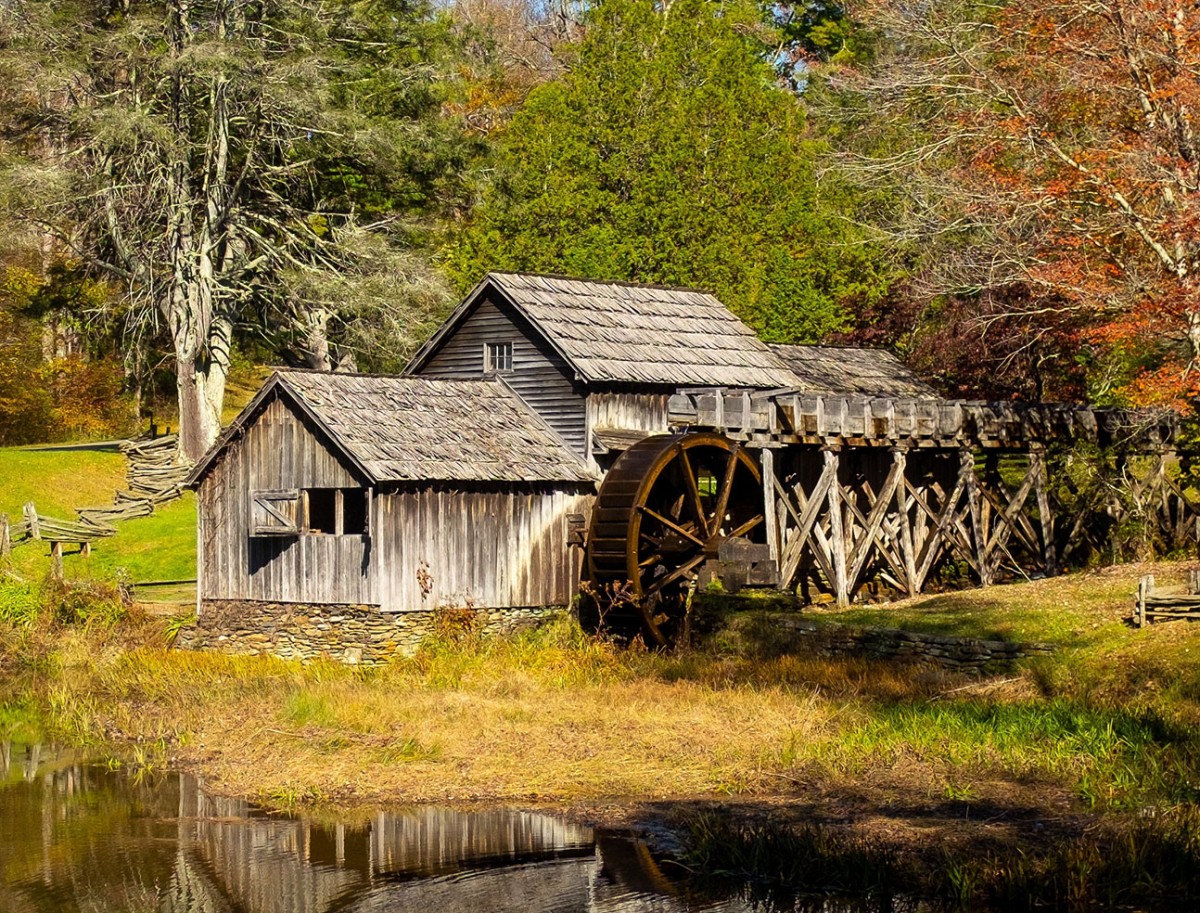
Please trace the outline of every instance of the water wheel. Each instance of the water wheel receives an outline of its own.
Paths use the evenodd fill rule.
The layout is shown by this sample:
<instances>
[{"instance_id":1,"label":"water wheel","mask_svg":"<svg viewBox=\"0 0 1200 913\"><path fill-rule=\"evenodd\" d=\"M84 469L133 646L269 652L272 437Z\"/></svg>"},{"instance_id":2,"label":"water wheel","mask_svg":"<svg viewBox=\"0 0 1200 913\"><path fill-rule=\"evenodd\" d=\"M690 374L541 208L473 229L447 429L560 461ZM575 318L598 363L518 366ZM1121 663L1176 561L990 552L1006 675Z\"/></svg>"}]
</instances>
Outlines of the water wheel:
<instances>
[{"instance_id":1,"label":"water wheel","mask_svg":"<svg viewBox=\"0 0 1200 913\"><path fill-rule=\"evenodd\" d=\"M645 438L619 457L602 483L592 515L588 544L588 570L592 599L606 629L631 637L640 631L648 642L667 647L675 640L686 617L688 596L705 561L716 559L722 541L737 536L763 541L764 533L760 470L753 459L740 445L714 433L694 433L680 436L664 435Z\"/></svg>"}]
</instances>

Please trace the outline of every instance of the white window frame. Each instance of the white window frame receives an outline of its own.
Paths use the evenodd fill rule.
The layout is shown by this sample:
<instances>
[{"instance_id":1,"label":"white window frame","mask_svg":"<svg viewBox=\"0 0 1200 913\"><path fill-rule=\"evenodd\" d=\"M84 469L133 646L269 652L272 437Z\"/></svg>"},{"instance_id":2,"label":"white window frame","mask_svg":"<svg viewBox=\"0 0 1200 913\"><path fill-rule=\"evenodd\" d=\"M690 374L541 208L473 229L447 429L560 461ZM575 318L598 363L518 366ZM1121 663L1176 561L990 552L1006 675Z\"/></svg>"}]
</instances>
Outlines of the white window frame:
<instances>
[{"instance_id":1,"label":"white window frame","mask_svg":"<svg viewBox=\"0 0 1200 913\"><path fill-rule=\"evenodd\" d=\"M483 343L483 367L484 373L493 373L500 374L513 373L513 351L514 347L512 341L496 342L492 341Z\"/></svg>"}]
</instances>

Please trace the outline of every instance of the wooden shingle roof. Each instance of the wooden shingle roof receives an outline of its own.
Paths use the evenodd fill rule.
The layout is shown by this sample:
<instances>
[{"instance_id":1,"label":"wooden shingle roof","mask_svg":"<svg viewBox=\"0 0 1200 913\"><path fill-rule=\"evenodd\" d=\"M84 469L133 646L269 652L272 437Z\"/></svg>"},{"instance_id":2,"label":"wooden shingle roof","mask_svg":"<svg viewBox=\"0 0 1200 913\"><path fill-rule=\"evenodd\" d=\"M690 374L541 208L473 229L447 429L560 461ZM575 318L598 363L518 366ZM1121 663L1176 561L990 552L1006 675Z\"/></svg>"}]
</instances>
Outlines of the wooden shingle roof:
<instances>
[{"instance_id":1,"label":"wooden shingle roof","mask_svg":"<svg viewBox=\"0 0 1200 913\"><path fill-rule=\"evenodd\" d=\"M416 377L365 375L278 370L193 471L189 481L196 485L227 442L256 417L260 407L275 390L288 397L374 482L592 482L595 477L547 424L527 407L502 382L494 380L435 380Z\"/></svg>"},{"instance_id":2,"label":"wooden shingle roof","mask_svg":"<svg viewBox=\"0 0 1200 913\"><path fill-rule=\"evenodd\" d=\"M419 368L490 288L531 322L585 382L766 388L794 386L798 379L749 328L712 295L704 292L642 285L588 281L562 277L490 272L410 364L409 371Z\"/></svg>"},{"instance_id":3,"label":"wooden shingle roof","mask_svg":"<svg viewBox=\"0 0 1200 913\"><path fill-rule=\"evenodd\" d=\"M769 347L789 366L799 379L797 387L804 392L871 396L937 398L938 394L932 387L920 379L893 354L884 349L811 345L773 345Z\"/></svg>"}]
</instances>

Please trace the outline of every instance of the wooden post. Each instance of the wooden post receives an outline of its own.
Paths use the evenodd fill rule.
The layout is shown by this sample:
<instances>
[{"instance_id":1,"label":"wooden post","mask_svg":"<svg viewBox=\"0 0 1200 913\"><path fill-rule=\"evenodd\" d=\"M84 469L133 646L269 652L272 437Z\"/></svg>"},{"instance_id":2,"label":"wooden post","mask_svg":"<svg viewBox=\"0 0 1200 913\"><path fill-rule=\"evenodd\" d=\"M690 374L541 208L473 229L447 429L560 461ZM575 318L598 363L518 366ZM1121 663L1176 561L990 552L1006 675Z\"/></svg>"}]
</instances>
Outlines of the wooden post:
<instances>
[{"instance_id":1,"label":"wooden post","mask_svg":"<svg viewBox=\"0 0 1200 913\"><path fill-rule=\"evenodd\" d=\"M1153 591L1155 586L1155 579L1153 575L1148 575L1140 578L1138 588L1138 593L1134 619L1135 626L1139 628L1143 627L1147 622L1146 610L1147 598Z\"/></svg>"},{"instance_id":2,"label":"wooden post","mask_svg":"<svg viewBox=\"0 0 1200 913\"><path fill-rule=\"evenodd\" d=\"M0 513L0 560L9 557L11 550L11 529L8 513Z\"/></svg>"},{"instance_id":3,"label":"wooden post","mask_svg":"<svg viewBox=\"0 0 1200 913\"><path fill-rule=\"evenodd\" d=\"M27 524L27 536L32 539L41 540L40 522L34 504L31 500L25 504L23 508L23 516Z\"/></svg>"},{"instance_id":4,"label":"wooden post","mask_svg":"<svg viewBox=\"0 0 1200 913\"><path fill-rule=\"evenodd\" d=\"M916 557L911 518L909 512L909 501L907 473L907 447L898 447L893 449L893 457L900 470L900 479L895 491L895 506L899 523L899 543L905 569L907 594L911 596L916 595Z\"/></svg>"},{"instance_id":5,"label":"wooden post","mask_svg":"<svg viewBox=\"0 0 1200 913\"><path fill-rule=\"evenodd\" d=\"M826 469L833 476L828 491L828 505L830 525L830 547L834 579L829 582L833 587L837 606L846 608L849 604L846 551L841 502L841 485L837 475L840 459L838 451L831 447L825 447L824 454Z\"/></svg>"},{"instance_id":6,"label":"wooden post","mask_svg":"<svg viewBox=\"0 0 1200 913\"><path fill-rule=\"evenodd\" d=\"M982 498L979 481L974 469L975 462L973 452L965 447L960 454L964 472L967 472L967 495L971 528L977 560L977 571L979 575L981 587L991 586L993 580L990 564L987 559L988 548L987 527L982 509Z\"/></svg>"},{"instance_id":7,"label":"wooden post","mask_svg":"<svg viewBox=\"0 0 1200 913\"><path fill-rule=\"evenodd\" d=\"M766 525L769 556L779 569L781 545L779 539L779 528L776 507L774 455L774 450L768 447L761 450L761 461L762 483L764 503L764 520Z\"/></svg>"},{"instance_id":8,"label":"wooden post","mask_svg":"<svg viewBox=\"0 0 1200 913\"><path fill-rule=\"evenodd\" d=\"M1055 576L1057 572L1056 547L1053 514L1050 507L1047 468L1044 448L1038 444L1031 447L1030 459L1037 462L1030 469L1036 473L1034 481L1042 539L1044 571L1047 576Z\"/></svg>"},{"instance_id":9,"label":"wooden post","mask_svg":"<svg viewBox=\"0 0 1200 913\"><path fill-rule=\"evenodd\" d=\"M58 540L51 541L51 566L50 573L52 578L56 580L61 580L63 576L62 542Z\"/></svg>"},{"instance_id":10,"label":"wooden post","mask_svg":"<svg viewBox=\"0 0 1200 913\"><path fill-rule=\"evenodd\" d=\"M80 546L80 554L85 558L90 556L91 552L91 540L84 540Z\"/></svg>"}]
</instances>

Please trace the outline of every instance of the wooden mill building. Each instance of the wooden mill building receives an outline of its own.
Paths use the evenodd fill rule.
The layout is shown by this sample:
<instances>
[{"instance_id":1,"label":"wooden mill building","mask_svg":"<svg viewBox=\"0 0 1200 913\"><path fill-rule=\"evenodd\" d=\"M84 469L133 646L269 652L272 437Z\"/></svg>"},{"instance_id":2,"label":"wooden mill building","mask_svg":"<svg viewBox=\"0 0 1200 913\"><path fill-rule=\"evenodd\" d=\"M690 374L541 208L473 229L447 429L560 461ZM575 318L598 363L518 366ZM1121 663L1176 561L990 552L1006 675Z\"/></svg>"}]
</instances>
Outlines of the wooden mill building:
<instances>
[{"instance_id":1,"label":"wooden mill building","mask_svg":"<svg viewBox=\"0 0 1200 913\"><path fill-rule=\"evenodd\" d=\"M538 416L526 409L509 389L496 380L444 380L280 371L273 376L191 474L198 489L200 598L203 603L226 601L364 606L390 612L450 605L483 607L561 605L571 600L578 576L578 557L568 546L568 518L585 513L594 492L595 477Z\"/></svg>"},{"instance_id":2,"label":"wooden mill building","mask_svg":"<svg viewBox=\"0 0 1200 913\"><path fill-rule=\"evenodd\" d=\"M366 659L414 641L388 625L416 630L434 608L471 607L491 618L569 603L579 586L585 531L600 479L618 455L648 435L668 431L670 397L685 390L769 391L780 387L805 391L930 396L934 394L887 353L822 347L769 347L712 295L694 291L513 274L489 274L413 358L404 375L389 377L285 371L275 373L191 473L199 511L198 601L202 642L242 638L240 647L308 657L347 642Z\"/></svg>"},{"instance_id":3,"label":"wooden mill building","mask_svg":"<svg viewBox=\"0 0 1200 913\"><path fill-rule=\"evenodd\" d=\"M492 272L477 286L411 361L406 372L425 377L500 377L585 461L607 465L610 455L650 433L662 433L668 429L668 399L680 389L702 387L765 389L794 386L802 382L784 362L713 295L695 291Z\"/></svg>"}]
</instances>

